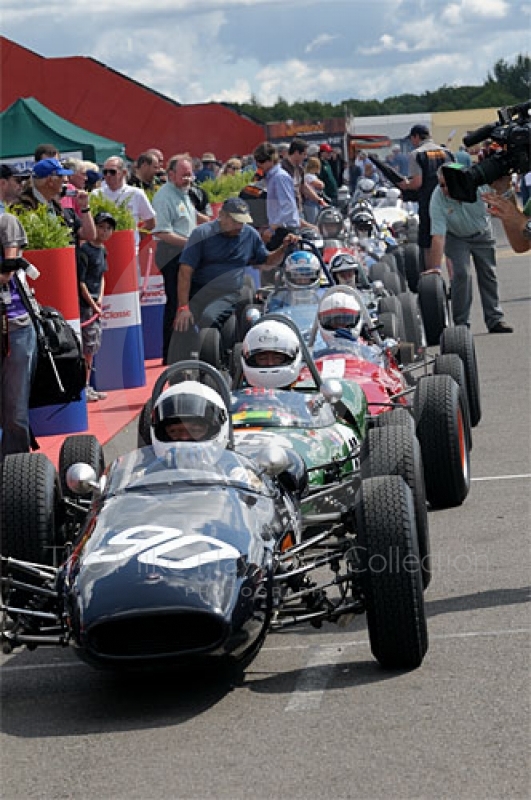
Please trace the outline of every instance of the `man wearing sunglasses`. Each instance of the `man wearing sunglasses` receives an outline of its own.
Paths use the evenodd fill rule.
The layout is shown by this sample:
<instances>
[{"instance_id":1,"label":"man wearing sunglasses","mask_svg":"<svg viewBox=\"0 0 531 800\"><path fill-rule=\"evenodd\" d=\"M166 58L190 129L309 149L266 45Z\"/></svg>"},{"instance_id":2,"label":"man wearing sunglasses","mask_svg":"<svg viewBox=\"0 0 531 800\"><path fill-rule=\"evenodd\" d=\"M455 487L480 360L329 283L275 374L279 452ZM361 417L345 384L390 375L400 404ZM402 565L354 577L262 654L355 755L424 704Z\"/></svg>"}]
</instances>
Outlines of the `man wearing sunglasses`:
<instances>
[{"instance_id":1,"label":"man wearing sunglasses","mask_svg":"<svg viewBox=\"0 0 531 800\"><path fill-rule=\"evenodd\" d=\"M16 203L22 192L25 183L29 176L29 172L24 173L13 166L6 164L0 164L0 214L4 213L6 205Z\"/></svg>"},{"instance_id":2,"label":"man wearing sunglasses","mask_svg":"<svg viewBox=\"0 0 531 800\"><path fill-rule=\"evenodd\" d=\"M126 206L132 214L138 227L151 232L155 226L155 211L143 189L127 184L127 178L128 174L123 159L117 155L106 159L102 170L104 182L101 186L93 191L94 195L103 195L119 206ZM139 242L138 229L135 233L136 246Z\"/></svg>"}]
</instances>

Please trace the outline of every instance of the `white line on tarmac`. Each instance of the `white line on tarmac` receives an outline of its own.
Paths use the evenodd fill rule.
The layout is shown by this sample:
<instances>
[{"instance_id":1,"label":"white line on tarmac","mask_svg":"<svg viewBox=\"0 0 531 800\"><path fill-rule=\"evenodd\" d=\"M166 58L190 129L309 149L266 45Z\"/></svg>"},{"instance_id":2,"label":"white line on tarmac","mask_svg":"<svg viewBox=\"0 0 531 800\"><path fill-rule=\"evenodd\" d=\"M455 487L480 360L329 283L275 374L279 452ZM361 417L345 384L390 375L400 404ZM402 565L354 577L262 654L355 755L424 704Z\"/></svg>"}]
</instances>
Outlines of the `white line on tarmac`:
<instances>
[{"instance_id":1,"label":"white line on tarmac","mask_svg":"<svg viewBox=\"0 0 531 800\"><path fill-rule=\"evenodd\" d=\"M471 480L472 482L489 481L502 480L525 479L531 479L531 474L516 474L514 475L504 475L494 476L476 477L472 477Z\"/></svg>"},{"instance_id":2,"label":"white line on tarmac","mask_svg":"<svg viewBox=\"0 0 531 800\"><path fill-rule=\"evenodd\" d=\"M429 634L430 643L436 640L443 640L460 639L476 637L490 637L514 635L531 635L531 628L519 628L517 629L482 631L475 631L447 634ZM90 666L81 661L57 662L50 662L38 664L22 665L9 665L9 661L16 656L16 653L7 658L4 665L0 665L0 673L30 671L52 668L56 669L60 668L83 667L90 671ZM331 660L325 662L328 666L337 660L329 651L337 651L338 655L345 648L350 647L367 646L369 643L368 639L326 643L318 646L318 651L315 657L317 665L324 666L323 653L326 653ZM294 645L263 647L261 652L275 652L305 650L315 647L314 643Z\"/></svg>"},{"instance_id":3,"label":"white line on tarmac","mask_svg":"<svg viewBox=\"0 0 531 800\"><path fill-rule=\"evenodd\" d=\"M330 667L335 665L339 659L341 650L332 646L319 646L305 663L304 669L297 680L296 685L284 710L290 712L311 711L319 708L325 690L332 675Z\"/></svg>"}]
</instances>

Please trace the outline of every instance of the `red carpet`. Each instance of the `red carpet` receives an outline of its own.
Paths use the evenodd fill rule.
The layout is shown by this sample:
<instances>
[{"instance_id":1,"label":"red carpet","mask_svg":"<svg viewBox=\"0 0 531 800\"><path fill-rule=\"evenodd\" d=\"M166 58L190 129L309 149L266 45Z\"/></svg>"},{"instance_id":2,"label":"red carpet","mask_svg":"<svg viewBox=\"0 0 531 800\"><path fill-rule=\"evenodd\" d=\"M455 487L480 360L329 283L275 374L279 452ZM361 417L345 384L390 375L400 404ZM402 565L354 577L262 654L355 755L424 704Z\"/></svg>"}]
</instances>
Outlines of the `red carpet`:
<instances>
[{"instance_id":1,"label":"red carpet","mask_svg":"<svg viewBox=\"0 0 531 800\"><path fill-rule=\"evenodd\" d=\"M94 435L103 446L137 416L151 393L156 380L163 370L160 359L145 362L146 380L146 385L138 388L109 391L106 399L87 404L89 427L84 433ZM66 435L56 435L54 436L40 436L37 441L40 446L39 452L45 453L48 457L57 467L60 448Z\"/></svg>"}]
</instances>

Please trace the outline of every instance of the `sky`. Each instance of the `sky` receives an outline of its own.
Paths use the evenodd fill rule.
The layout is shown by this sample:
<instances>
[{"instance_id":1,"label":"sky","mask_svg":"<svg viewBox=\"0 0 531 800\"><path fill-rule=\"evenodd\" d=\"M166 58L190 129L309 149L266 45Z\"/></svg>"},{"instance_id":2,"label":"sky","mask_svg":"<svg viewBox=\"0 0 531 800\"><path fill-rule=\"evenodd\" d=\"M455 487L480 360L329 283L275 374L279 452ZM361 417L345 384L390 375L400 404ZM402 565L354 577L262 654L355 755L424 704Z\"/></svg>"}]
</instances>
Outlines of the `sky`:
<instances>
[{"instance_id":1,"label":"sky","mask_svg":"<svg viewBox=\"0 0 531 800\"><path fill-rule=\"evenodd\" d=\"M316 100L337 103L346 99L380 99L406 93L418 94L445 86L482 85L499 58L513 64L517 55L531 51L531 3L518 0L298 0L101 0L2 0L1 34L44 57L89 56L171 98L185 104L215 101L246 103L253 96L263 105L273 105L279 96L291 103L297 100Z\"/></svg>"}]
</instances>

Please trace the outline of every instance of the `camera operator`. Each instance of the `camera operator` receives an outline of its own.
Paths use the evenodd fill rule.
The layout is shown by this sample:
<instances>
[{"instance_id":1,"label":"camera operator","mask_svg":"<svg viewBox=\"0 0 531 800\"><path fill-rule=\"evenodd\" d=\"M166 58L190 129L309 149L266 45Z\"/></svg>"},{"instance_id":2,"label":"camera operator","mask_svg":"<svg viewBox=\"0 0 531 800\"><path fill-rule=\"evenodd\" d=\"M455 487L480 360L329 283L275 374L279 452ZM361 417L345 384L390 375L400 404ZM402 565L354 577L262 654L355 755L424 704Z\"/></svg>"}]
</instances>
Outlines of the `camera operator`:
<instances>
[{"instance_id":1,"label":"camera operator","mask_svg":"<svg viewBox=\"0 0 531 800\"><path fill-rule=\"evenodd\" d=\"M36 335L33 323L21 298L26 282L23 266L26 262L19 258L23 247L27 245L26 234L19 220L11 214L5 213L0 216L0 238L1 252L0 275L0 317L1 321L0 350L1 377L0 390L0 463L7 454L29 452L31 441L29 422L29 399L36 354Z\"/></svg>"},{"instance_id":2,"label":"camera operator","mask_svg":"<svg viewBox=\"0 0 531 800\"><path fill-rule=\"evenodd\" d=\"M528 200L522 212L516 205L516 199L513 192L508 198L507 193L487 192L482 197L488 205L489 213L501 221L510 246L517 253L523 253L531 250L531 200Z\"/></svg>"},{"instance_id":3,"label":"camera operator","mask_svg":"<svg viewBox=\"0 0 531 800\"><path fill-rule=\"evenodd\" d=\"M432 269L440 269L443 253L451 261L453 269L451 289L452 295L452 313L454 324L470 326L470 315L472 303L472 289L471 258L475 267L484 320L489 333L513 333L513 328L505 322L500 304L496 271L496 251L489 213L482 195L488 187L477 187L475 203L462 202L449 196L447 175L465 168L458 162L440 167L437 172L438 184L434 190L429 205L432 243L428 258L428 266Z\"/></svg>"}]
</instances>

